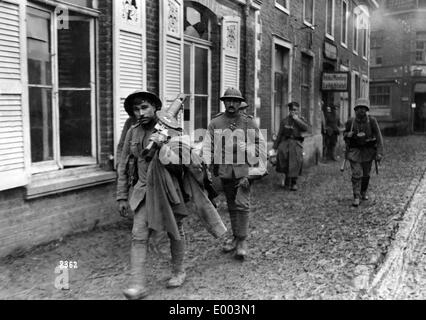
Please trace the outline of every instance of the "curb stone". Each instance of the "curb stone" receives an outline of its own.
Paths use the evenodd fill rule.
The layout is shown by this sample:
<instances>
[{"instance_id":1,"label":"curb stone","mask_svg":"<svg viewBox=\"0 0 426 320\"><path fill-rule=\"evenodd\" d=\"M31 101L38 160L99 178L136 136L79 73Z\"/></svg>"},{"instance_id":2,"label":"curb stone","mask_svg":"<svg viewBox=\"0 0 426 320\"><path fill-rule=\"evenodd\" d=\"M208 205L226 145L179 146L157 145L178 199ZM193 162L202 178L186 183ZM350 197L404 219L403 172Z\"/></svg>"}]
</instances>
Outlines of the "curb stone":
<instances>
[{"instance_id":1,"label":"curb stone","mask_svg":"<svg viewBox=\"0 0 426 320\"><path fill-rule=\"evenodd\" d=\"M397 228L395 237L387 253L382 265L374 276L368 289L369 294L373 297L379 299L394 299L404 282L404 273L407 262L411 260L416 244L416 235L420 230L422 219L424 215L426 206L426 170L424 170L419 182L418 182L403 214L403 219L396 228ZM406 192L412 192L410 189Z\"/></svg>"}]
</instances>

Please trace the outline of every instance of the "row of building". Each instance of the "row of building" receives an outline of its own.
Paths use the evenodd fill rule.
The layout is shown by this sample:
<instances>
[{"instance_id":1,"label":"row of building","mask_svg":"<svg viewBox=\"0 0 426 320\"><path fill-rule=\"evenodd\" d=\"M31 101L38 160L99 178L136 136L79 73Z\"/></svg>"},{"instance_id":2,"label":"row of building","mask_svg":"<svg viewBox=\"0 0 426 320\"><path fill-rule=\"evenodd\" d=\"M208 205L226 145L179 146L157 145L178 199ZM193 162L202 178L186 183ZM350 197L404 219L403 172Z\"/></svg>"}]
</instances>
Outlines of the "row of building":
<instances>
[{"instance_id":1,"label":"row of building","mask_svg":"<svg viewBox=\"0 0 426 320\"><path fill-rule=\"evenodd\" d=\"M180 116L188 133L206 127L212 116L224 109L219 100L225 89L231 86L240 88L261 128L268 130L270 141L277 132L280 120L287 115L287 103L294 100L301 103L302 113L311 126L305 138L305 162L314 163L322 154L321 123L321 101L339 106L341 122L351 116L355 99L369 95L370 21L371 12L379 7L375 0L278 0L272 1L250 0L60 0L2 0L0 4L0 255L58 238L63 235L114 222L119 219L115 206L115 151L126 116L123 106L124 98L133 91L143 89L157 93L166 104L182 93L190 95Z\"/></svg>"},{"instance_id":2,"label":"row of building","mask_svg":"<svg viewBox=\"0 0 426 320\"><path fill-rule=\"evenodd\" d=\"M380 8L374 12L372 16L371 47L370 99L373 106L372 112L379 120L384 130L394 134L419 133L426 133L426 0L389 0L380 2Z\"/></svg>"}]
</instances>

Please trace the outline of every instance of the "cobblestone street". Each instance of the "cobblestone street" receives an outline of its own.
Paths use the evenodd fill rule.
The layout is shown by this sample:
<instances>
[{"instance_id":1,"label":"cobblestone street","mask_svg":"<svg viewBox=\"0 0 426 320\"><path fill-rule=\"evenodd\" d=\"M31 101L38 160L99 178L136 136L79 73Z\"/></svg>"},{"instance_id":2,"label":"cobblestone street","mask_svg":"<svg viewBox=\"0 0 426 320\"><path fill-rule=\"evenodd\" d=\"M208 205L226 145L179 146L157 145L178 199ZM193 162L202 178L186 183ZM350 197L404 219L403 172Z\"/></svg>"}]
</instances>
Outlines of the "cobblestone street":
<instances>
[{"instance_id":1,"label":"cobblestone street","mask_svg":"<svg viewBox=\"0 0 426 320\"><path fill-rule=\"evenodd\" d=\"M249 239L249 258L244 262L237 261L229 254L223 254L220 249L223 240L213 239L203 228L194 214L185 221L188 247L186 259L187 281L181 288L171 290L164 288L170 269L168 245L161 246L160 253L150 252L149 286L153 293L146 299L368 299L387 298L370 292L368 288L387 256L389 250L406 212L415 196L414 192L423 190L419 185L426 168L426 136L410 136L385 138L385 158L379 169L379 175L373 174L371 181L370 200L357 208L351 207L352 197L349 168L342 174L339 170L341 162L329 162L305 169L300 180L298 192L285 191L278 186L278 176L271 170L269 176L254 186L252 194L251 231ZM123 299L121 291L127 284L130 242L131 220L112 226L73 236L37 248L24 256L14 257L10 256L0 260L0 299ZM395 297L399 299L425 299L425 276L426 272L425 243L425 215L417 223L420 233L416 234L415 251L407 262L402 288ZM59 290L54 287L55 277L55 268L61 260L76 261L79 268L69 271L70 290ZM229 221L223 195L219 199L219 211L228 227Z\"/></svg>"}]
</instances>

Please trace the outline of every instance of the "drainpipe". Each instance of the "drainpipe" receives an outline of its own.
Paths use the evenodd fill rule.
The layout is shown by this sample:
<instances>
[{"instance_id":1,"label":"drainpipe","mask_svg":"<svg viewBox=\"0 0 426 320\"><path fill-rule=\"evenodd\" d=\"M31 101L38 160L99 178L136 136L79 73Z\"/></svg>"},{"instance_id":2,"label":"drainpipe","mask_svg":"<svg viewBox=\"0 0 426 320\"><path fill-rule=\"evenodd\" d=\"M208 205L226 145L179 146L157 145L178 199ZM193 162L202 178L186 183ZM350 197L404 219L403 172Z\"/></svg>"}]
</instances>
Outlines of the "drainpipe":
<instances>
[{"instance_id":1,"label":"drainpipe","mask_svg":"<svg viewBox=\"0 0 426 320\"><path fill-rule=\"evenodd\" d=\"M252 3L252 0L246 0L246 3L244 8L245 20L245 36L244 51L246 59L245 64L245 82L244 95L245 96L247 101L247 94L249 90L250 80L249 72L249 68L248 66L253 64L247 63L247 59L248 55L248 48L249 48L248 44L250 40L248 29L249 27L249 21L250 11ZM253 98L253 103L249 103L250 101L248 103L253 109L254 107L254 96Z\"/></svg>"}]
</instances>

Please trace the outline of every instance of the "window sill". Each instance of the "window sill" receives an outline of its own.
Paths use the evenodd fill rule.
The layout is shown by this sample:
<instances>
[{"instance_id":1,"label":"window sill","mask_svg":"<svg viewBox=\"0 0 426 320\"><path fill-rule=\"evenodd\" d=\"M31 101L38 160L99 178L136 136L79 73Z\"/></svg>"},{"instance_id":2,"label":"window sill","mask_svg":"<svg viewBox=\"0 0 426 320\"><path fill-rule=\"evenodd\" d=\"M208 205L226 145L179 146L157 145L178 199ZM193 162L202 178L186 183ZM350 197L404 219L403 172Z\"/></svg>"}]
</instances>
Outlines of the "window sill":
<instances>
[{"instance_id":1,"label":"window sill","mask_svg":"<svg viewBox=\"0 0 426 320\"><path fill-rule=\"evenodd\" d=\"M275 3L275 7L288 15L290 15L290 13L289 9L284 7L281 5L277 3Z\"/></svg>"},{"instance_id":2,"label":"window sill","mask_svg":"<svg viewBox=\"0 0 426 320\"><path fill-rule=\"evenodd\" d=\"M96 166L91 166L89 167L84 167L64 170L40 174L32 176L31 181L26 187L26 193L25 198L29 200L46 196L65 192L89 187L114 182L116 178L116 171L105 171Z\"/></svg>"}]
</instances>

